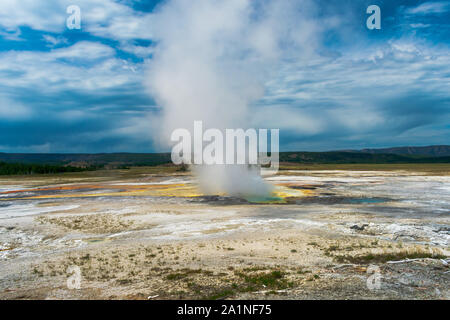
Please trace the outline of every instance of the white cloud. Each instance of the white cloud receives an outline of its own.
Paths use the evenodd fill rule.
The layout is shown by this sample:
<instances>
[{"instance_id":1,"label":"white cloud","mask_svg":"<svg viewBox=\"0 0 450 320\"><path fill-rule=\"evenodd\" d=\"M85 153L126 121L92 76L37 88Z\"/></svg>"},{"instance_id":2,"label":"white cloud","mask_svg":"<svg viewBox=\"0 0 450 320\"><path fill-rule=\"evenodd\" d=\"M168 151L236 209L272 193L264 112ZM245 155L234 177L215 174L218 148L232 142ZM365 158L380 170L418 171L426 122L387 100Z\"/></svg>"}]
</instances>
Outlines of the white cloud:
<instances>
[{"instance_id":1,"label":"white cloud","mask_svg":"<svg viewBox=\"0 0 450 320\"><path fill-rule=\"evenodd\" d=\"M28 118L31 114L32 110L25 106L13 100L6 97L0 96L0 119L15 120Z\"/></svg>"},{"instance_id":2,"label":"white cloud","mask_svg":"<svg viewBox=\"0 0 450 320\"><path fill-rule=\"evenodd\" d=\"M16 29L20 26L28 26L37 30L43 30L55 32L63 30L66 17L65 10L66 10L65 1L47 0L49 1L21 0L2 0L0 3L0 24L4 27L11 29Z\"/></svg>"},{"instance_id":3,"label":"white cloud","mask_svg":"<svg viewBox=\"0 0 450 320\"><path fill-rule=\"evenodd\" d=\"M71 0L48 0L44 1L28 0L2 0L0 3L0 26L9 30L15 31L22 26L27 26L36 30L51 32L56 33L64 31L66 27L66 21L69 16L66 12L67 6L75 4L81 8L81 17L82 29L92 34L100 37L111 38L118 40L139 39L151 39L152 33L151 14L146 14L135 11L130 7L112 0L77 0L75 3Z\"/></svg>"},{"instance_id":4,"label":"white cloud","mask_svg":"<svg viewBox=\"0 0 450 320\"><path fill-rule=\"evenodd\" d=\"M49 52L27 51L13 51L0 53L0 86L8 88L29 88L35 90L41 90L47 94L68 90L93 91L118 87L138 83L142 80L139 72L140 68L127 61L123 61L115 56L115 50L108 46L98 43L84 41L69 47L54 49ZM7 75L14 73L13 77ZM68 64L66 60L71 60Z\"/></svg>"},{"instance_id":5,"label":"white cloud","mask_svg":"<svg viewBox=\"0 0 450 320\"><path fill-rule=\"evenodd\" d=\"M56 37L51 35L43 35L43 39L47 42L49 47L54 47L63 44L67 44L67 39L64 39L66 38L60 36Z\"/></svg>"},{"instance_id":6,"label":"white cloud","mask_svg":"<svg viewBox=\"0 0 450 320\"><path fill-rule=\"evenodd\" d=\"M427 28L431 26L431 24L416 23L414 24L410 24L410 27L415 28Z\"/></svg>"},{"instance_id":7,"label":"white cloud","mask_svg":"<svg viewBox=\"0 0 450 320\"><path fill-rule=\"evenodd\" d=\"M19 29L15 29L9 30L7 28L3 28L6 30L0 30L0 37L1 37L6 40L15 41L22 41L21 37L21 32Z\"/></svg>"},{"instance_id":8,"label":"white cloud","mask_svg":"<svg viewBox=\"0 0 450 320\"><path fill-rule=\"evenodd\" d=\"M287 63L279 69L278 76L270 80L266 85L266 94L254 108L255 118L261 123L277 125L281 129L297 132L300 136L341 132L361 134L396 125L391 119L392 115L396 110L386 109L385 102L400 96L406 96L415 92L441 99L450 99L449 89L450 85L450 57L446 48L425 47L413 41L400 40L370 47L366 52L362 51L354 52L339 58L322 58L301 63L295 62ZM280 109L279 104L285 104ZM402 106L406 110L407 106Z\"/></svg>"},{"instance_id":9,"label":"white cloud","mask_svg":"<svg viewBox=\"0 0 450 320\"><path fill-rule=\"evenodd\" d=\"M112 13L106 20L106 24L103 20L96 20L95 17L90 18L90 13L87 13L86 23L87 25L87 31L94 35L101 37L117 39L117 40L138 39L152 39L152 25L151 14L143 15L137 14L131 10L124 8L125 12L121 11L116 14Z\"/></svg>"},{"instance_id":10,"label":"white cloud","mask_svg":"<svg viewBox=\"0 0 450 320\"><path fill-rule=\"evenodd\" d=\"M258 107L254 112L251 119L251 126L257 128L276 128L290 131L300 135L312 135L317 134L324 130L326 125L326 120L322 117L317 117L314 112L307 111L303 109L290 106L276 105L269 106Z\"/></svg>"},{"instance_id":11,"label":"white cloud","mask_svg":"<svg viewBox=\"0 0 450 320\"><path fill-rule=\"evenodd\" d=\"M407 9L405 13L412 15L417 15L438 14L448 12L450 9L450 3L442 1L440 2L426 2L419 5L415 7Z\"/></svg>"},{"instance_id":12,"label":"white cloud","mask_svg":"<svg viewBox=\"0 0 450 320\"><path fill-rule=\"evenodd\" d=\"M101 44L96 42L83 41L75 44L69 47L52 50L47 56L51 59L69 58L73 59L82 60L93 60L101 58L106 58L114 56L115 50L109 46Z\"/></svg>"},{"instance_id":13,"label":"white cloud","mask_svg":"<svg viewBox=\"0 0 450 320\"><path fill-rule=\"evenodd\" d=\"M150 46L141 46L133 44L128 42L125 42L121 44L120 49L124 51L132 54L138 57L144 58L148 57L153 54L155 50L154 47Z\"/></svg>"},{"instance_id":14,"label":"white cloud","mask_svg":"<svg viewBox=\"0 0 450 320\"><path fill-rule=\"evenodd\" d=\"M330 123L336 121L338 125L356 132L365 132L370 131L378 127L383 124L383 116L382 112L376 110L376 108L369 107L364 104L357 104L353 106L348 105L325 111L330 115L329 119Z\"/></svg>"}]
</instances>

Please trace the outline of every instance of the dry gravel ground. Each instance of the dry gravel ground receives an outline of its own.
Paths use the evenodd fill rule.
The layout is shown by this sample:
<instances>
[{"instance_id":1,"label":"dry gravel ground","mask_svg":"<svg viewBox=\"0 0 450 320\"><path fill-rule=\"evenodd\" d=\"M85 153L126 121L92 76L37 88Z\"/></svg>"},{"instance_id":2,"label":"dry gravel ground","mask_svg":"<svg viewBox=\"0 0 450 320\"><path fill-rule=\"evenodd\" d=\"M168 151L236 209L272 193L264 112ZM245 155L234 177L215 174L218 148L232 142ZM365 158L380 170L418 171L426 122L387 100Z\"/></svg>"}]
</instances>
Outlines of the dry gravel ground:
<instances>
[{"instance_id":1,"label":"dry gravel ground","mask_svg":"<svg viewBox=\"0 0 450 320\"><path fill-rule=\"evenodd\" d=\"M190 180L190 176L175 173L149 174L142 169L138 173L117 177L89 177L89 183L102 182L108 195L66 197L78 191L66 190L61 197L48 197L23 200L24 193L0 194L0 239L0 299L149 299L306 299L450 299L448 255L449 223L449 177L446 173L430 175L400 171L346 171L282 172L280 176L269 179L274 184L290 184L290 188L308 190L303 198L291 199L285 204L251 204L232 199L177 197L126 194L112 197L110 184L131 184L160 183L174 178ZM79 175L74 182L65 176L46 183L44 179L16 182L11 178L0 181L1 187L10 190L50 185L70 185L84 180ZM70 268L76 266L81 271L80 289L69 289L74 276Z\"/></svg>"}]
</instances>

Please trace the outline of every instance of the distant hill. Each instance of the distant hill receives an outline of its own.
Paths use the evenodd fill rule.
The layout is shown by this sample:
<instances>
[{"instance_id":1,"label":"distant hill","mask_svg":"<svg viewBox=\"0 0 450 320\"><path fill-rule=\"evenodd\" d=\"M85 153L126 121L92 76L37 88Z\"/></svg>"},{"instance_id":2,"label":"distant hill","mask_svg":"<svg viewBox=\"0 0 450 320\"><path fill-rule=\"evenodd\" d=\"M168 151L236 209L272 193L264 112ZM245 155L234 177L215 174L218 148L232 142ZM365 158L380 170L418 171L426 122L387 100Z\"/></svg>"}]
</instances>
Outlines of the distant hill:
<instances>
[{"instance_id":1,"label":"distant hill","mask_svg":"<svg viewBox=\"0 0 450 320\"><path fill-rule=\"evenodd\" d=\"M436 146L413 147L409 146L403 147L383 148L379 149L373 149L351 150L348 151L352 152L356 152L376 154L387 154L410 155L418 155L432 157L446 157L450 156L450 145L434 145Z\"/></svg>"},{"instance_id":2,"label":"distant hill","mask_svg":"<svg viewBox=\"0 0 450 320\"><path fill-rule=\"evenodd\" d=\"M49 174L70 172L93 171L98 169L101 167L92 166L81 168L82 167L64 166L59 165L39 164L11 163L0 162L0 175L18 175L41 174Z\"/></svg>"},{"instance_id":3,"label":"distant hill","mask_svg":"<svg viewBox=\"0 0 450 320\"><path fill-rule=\"evenodd\" d=\"M43 154L33 153L0 153L0 161L11 163L39 164L58 165L62 165L78 167L102 166L106 167L135 166L149 166L169 163L171 159L170 153L115 153L93 154Z\"/></svg>"},{"instance_id":4,"label":"distant hill","mask_svg":"<svg viewBox=\"0 0 450 320\"><path fill-rule=\"evenodd\" d=\"M280 153L280 162L288 162L316 164L363 164L363 163L370 164L403 163L450 163L450 157L430 157L419 155L380 154L359 152L339 151L333 152L284 152Z\"/></svg>"},{"instance_id":5,"label":"distant hill","mask_svg":"<svg viewBox=\"0 0 450 320\"><path fill-rule=\"evenodd\" d=\"M356 151L307 152L280 152L280 162L302 163L309 164L358 164L417 163L450 163L450 146L434 146L432 147L413 147L378 149L367 149ZM72 167L85 168L95 167L100 168L119 168L131 166L151 166L171 163L171 153L121 153L99 154L18 154L0 153L0 161L8 163L15 163L68 166Z\"/></svg>"}]
</instances>

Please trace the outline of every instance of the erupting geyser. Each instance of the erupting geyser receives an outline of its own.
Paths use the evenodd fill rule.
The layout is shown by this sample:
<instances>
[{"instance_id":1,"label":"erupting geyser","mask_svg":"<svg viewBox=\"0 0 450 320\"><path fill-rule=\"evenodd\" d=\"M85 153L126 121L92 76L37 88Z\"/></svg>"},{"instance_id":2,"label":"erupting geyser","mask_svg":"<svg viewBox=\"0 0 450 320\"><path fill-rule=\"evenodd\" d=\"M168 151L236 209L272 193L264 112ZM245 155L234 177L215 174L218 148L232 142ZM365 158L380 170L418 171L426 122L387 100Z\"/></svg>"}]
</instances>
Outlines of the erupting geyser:
<instances>
[{"instance_id":1,"label":"erupting geyser","mask_svg":"<svg viewBox=\"0 0 450 320\"><path fill-rule=\"evenodd\" d=\"M273 189L272 185L265 182L259 174L259 170L256 168L243 165L206 165L204 166L195 166L193 170L199 180L199 184L202 191L207 194L216 194L225 193L232 196L242 197L248 199L263 199L269 197Z\"/></svg>"},{"instance_id":2,"label":"erupting geyser","mask_svg":"<svg viewBox=\"0 0 450 320\"><path fill-rule=\"evenodd\" d=\"M277 0L260 2L245 0L210 1L196 0L173 0L166 2L155 11L152 31L156 44L153 58L149 62L148 86L152 95L163 109L163 115L158 129L164 143L168 143L173 130L180 128L193 129L194 121L199 120L203 122L204 129L215 128L223 132L228 128L248 128L253 125L249 112L249 105L264 96L264 83L279 60L287 55L287 48L298 50L297 54L311 47L309 31L316 28L304 28L304 23L309 19L299 19L299 14L304 15L301 9L310 5L310 1L281 1ZM203 165L195 167L194 171L199 179L202 190L207 193L223 192L231 195L269 196L271 192L271 186L264 182L257 171L245 165Z\"/></svg>"}]
</instances>

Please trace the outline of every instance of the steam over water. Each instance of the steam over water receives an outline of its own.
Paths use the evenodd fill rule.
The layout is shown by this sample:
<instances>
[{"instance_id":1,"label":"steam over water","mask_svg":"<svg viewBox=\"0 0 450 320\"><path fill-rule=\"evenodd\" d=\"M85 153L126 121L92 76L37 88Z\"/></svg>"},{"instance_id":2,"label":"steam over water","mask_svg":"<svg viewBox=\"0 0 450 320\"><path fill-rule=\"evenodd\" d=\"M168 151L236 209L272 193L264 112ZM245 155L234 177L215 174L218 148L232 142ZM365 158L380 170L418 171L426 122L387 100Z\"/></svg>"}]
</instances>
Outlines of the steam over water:
<instances>
[{"instance_id":1,"label":"steam over water","mask_svg":"<svg viewBox=\"0 0 450 320\"><path fill-rule=\"evenodd\" d=\"M163 144L167 145L172 131L178 128L186 128L192 132L194 120L202 120L204 129L215 128L223 131L227 128L248 128L252 126L249 110L250 106L264 95L264 83L269 80L279 61L286 58L293 52L298 56L307 57L314 49L316 26L310 21L308 12L313 11L311 1L271 1L259 2L246 0L209 1L193 0L173 0L167 2L155 12L154 36L156 45L153 59L149 62L148 85L151 94L163 109L163 114L158 130ZM247 170L247 166L231 166L200 166L194 170L198 177L203 191L212 193L225 192L231 195L269 195L271 189L259 176L256 170Z\"/></svg>"},{"instance_id":2,"label":"steam over water","mask_svg":"<svg viewBox=\"0 0 450 320\"><path fill-rule=\"evenodd\" d=\"M263 198L269 196L273 188L271 184L266 183L259 174L257 168L238 165L214 165L210 166L206 165L204 166L198 166L194 168L194 172L199 180L200 187L202 192L208 194L216 194L224 192L230 195L248 198L249 197Z\"/></svg>"}]
</instances>

